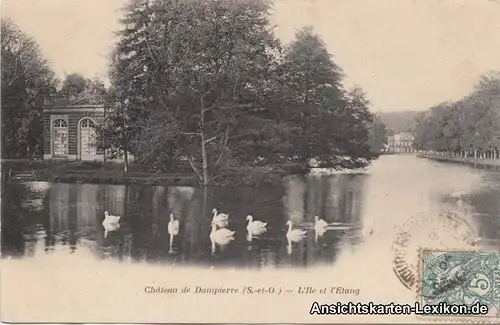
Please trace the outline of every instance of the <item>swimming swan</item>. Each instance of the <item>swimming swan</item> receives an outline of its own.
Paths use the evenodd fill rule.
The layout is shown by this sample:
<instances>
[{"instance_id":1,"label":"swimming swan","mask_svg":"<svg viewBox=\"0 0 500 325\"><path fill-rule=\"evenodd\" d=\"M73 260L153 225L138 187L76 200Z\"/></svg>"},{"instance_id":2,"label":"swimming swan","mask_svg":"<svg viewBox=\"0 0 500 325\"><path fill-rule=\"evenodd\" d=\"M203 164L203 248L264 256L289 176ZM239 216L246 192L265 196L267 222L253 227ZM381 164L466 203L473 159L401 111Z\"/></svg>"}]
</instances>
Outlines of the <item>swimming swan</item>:
<instances>
[{"instance_id":1,"label":"swimming swan","mask_svg":"<svg viewBox=\"0 0 500 325\"><path fill-rule=\"evenodd\" d=\"M170 220L167 227L168 229L168 233L171 235L178 235L179 231L179 221L174 219L174 215L172 214L170 214Z\"/></svg>"},{"instance_id":2,"label":"swimming swan","mask_svg":"<svg viewBox=\"0 0 500 325\"><path fill-rule=\"evenodd\" d=\"M224 213L217 214L217 209L214 208L212 211L213 215L212 223L214 223L220 228L224 228L228 226L228 215Z\"/></svg>"},{"instance_id":3,"label":"swimming swan","mask_svg":"<svg viewBox=\"0 0 500 325\"><path fill-rule=\"evenodd\" d=\"M109 211L105 211L105 219L103 221L103 226L105 223L109 224L114 223L118 223L120 219L120 216L117 216L111 215L107 212Z\"/></svg>"},{"instance_id":4,"label":"swimming swan","mask_svg":"<svg viewBox=\"0 0 500 325\"><path fill-rule=\"evenodd\" d=\"M248 215L246 219L248 222L247 228L248 232L252 234L253 235L257 235L261 234L266 231L266 229L267 223L266 223L259 221L254 221L252 216L250 215Z\"/></svg>"},{"instance_id":5,"label":"swimming swan","mask_svg":"<svg viewBox=\"0 0 500 325\"><path fill-rule=\"evenodd\" d=\"M298 229L292 230L292 224L293 224L291 220L290 220L286 223L288 226L288 230L286 236L290 241L299 241L303 239L306 234L306 232L307 231Z\"/></svg>"},{"instance_id":6,"label":"swimming swan","mask_svg":"<svg viewBox=\"0 0 500 325\"><path fill-rule=\"evenodd\" d=\"M212 230L210 234L210 239L214 242L220 245L225 245L234 240L234 236L235 232L230 230L226 228L224 228L217 230L217 225L214 223L212 223Z\"/></svg>"},{"instance_id":7,"label":"swimming swan","mask_svg":"<svg viewBox=\"0 0 500 325\"><path fill-rule=\"evenodd\" d=\"M319 242L319 238L323 236L326 233L327 229L328 228L315 228L315 242L317 243Z\"/></svg>"},{"instance_id":8,"label":"swimming swan","mask_svg":"<svg viewBox=\"0 0 500 325\"><path fill-rule=\"evenodd\" d=\"M315 228L316 232L320 232L324 230L325 230L327 229L324 229L328 227L328 223L325 220L321 219L317 216L314 217L315 223Z\"/></svg>"},{"instance_id":9,"label":"swimming swan","mask_svg":"<svg viewBox=\"0 0 500 325\"><path fill-rule=\"evenodd\" d=\"M175 236L179 234L179 221L174 219L174 215L172 214L170 214L170 220L167 226L168 232L170 236L169 242L169 246L170 248L169 253L174 253L173 248L173 241Z\"/></svg>"},{"instance_id":10,"label":"swimming swan","mask_svg":"<svg viewBox=\"0 0 500 325\"><path fill-rule=\"evenodd\" d=\"M102 222L105 231L104 234L104 238L108 238L107 237L109 233L110 232L118 230L120 228L120 224L116 222L104 222L103 220L103 224Z\"/></svg>"}]
</instances>

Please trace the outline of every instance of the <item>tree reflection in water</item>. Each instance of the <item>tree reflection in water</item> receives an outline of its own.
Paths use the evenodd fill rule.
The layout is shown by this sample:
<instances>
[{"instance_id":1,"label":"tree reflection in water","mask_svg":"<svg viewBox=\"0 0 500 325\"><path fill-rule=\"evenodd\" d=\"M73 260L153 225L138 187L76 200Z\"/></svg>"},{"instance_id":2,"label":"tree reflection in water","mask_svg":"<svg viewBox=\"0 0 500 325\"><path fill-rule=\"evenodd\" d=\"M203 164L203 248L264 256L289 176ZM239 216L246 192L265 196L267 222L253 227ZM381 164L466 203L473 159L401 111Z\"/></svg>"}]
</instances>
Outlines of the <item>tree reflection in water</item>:
<instances>
[{"instance_id":1,"label":"tree reflection in water","mask_svg":"<svg viewBox=\"0 0 500 325\"><path fill-rule=\"evenodd\" d=\"M135 186L80 184L46 184L41 200L42 206L34 209L22 205L34 191L21 184L8 184L4 198L12 198L9 204L4 204L5 231L2 243L3 251L22 256L27 242L43 240L46 254L53 250L78 254L78 250L86 249L100 258L128 261L225 267L259 268L283 266L293 266L306 267L314 264L333 263L343 237L352 236L348 230L329 230L317 239L313 230L309 230L303 241L289 245L286 239L286 221L291 218L298 227L310 227L316 214L328 222L342 222L351 224L359 221L359 208L355 206L360 200L362 179L345 174L329 177L291 177L281 187L259 188L208 188ZM213 207L229 215L229 228L236 231L235 240L213 254L209 236ZM268 223L266 232L247 240L246 216L250 214L260 221ZM106 233L102 223L105 211L121 216L120 227ZM168 231L169 216L171 212L179 222L179 233L174 237L171 246ZM26 215L35 222L31 237L27 233ZM37 229L43 230L43 239L37 234Z\"/></svg>"}]
</instances>

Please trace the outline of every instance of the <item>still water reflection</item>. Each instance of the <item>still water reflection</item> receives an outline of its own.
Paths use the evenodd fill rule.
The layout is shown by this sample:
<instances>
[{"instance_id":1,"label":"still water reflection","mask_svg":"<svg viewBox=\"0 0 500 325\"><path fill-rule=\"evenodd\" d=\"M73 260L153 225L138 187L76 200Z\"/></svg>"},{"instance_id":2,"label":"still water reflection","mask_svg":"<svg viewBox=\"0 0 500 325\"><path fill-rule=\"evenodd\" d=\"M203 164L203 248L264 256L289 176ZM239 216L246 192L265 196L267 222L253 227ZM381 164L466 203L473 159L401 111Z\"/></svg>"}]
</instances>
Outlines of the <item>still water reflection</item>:
<instances>
[{"instance_id":1,"label":"still water reflection","mask_svg":"<svg viewBox=\"0 0 500 325\"><path fill-rule=\"evenodd\" d=\"M392 240L399 226L411 216L431 210L452 211L457 213L473 226L482 245L500 250L500 172L435 162L408 155L381 156L364 174L311 175L305 178L289 177L279 188L222 188L200 189L181 187L30 183L10 184L2 190L2 256L27 258L52 254L78 254L122 261L225 267L261 268L302 267L334 263L343 251L355 252L361 244L376 247L379 242ZM236 231L234 241L225 246L214 245L210 239L212 208L229 214L229 229ZM245 218L250 214L256 219L268 223L266 233L256 237L248 237ZM291 219L295 228L307 229L307 235L298 242L288 241L286 235L287 229L286 222ZM121 216L120 227L106 234L103 225L104 211ZM315 215L334 225L319 237L313 228ZM167 231L170 213L179 221L180 231L173 239Z\"/></svg>"}]
</instances>

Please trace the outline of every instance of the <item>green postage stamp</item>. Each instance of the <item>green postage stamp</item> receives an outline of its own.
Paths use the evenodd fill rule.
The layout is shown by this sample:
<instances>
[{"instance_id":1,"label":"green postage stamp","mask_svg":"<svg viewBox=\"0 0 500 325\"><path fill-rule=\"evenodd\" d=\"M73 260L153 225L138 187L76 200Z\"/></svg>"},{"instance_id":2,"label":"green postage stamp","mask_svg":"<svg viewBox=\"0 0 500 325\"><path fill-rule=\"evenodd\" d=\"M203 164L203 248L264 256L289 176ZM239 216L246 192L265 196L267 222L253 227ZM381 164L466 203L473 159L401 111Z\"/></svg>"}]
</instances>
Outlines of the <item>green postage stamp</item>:
<instances>
[{"instance_id":1,"label":"green postage stamp","mask_svg":"<svg viewBox=\"0 0 500 325\"><path fill-rule=\"evenodd\" d=\"M442 305L453 306L451 310L447 309L440 315L435 314L427 317L432 317L445 321L451 320L468 321L476 323L485 322L500 323L500 254L495 252L461 251L422 249L420 255L418 302L422 305ZM485 306L482 313L478 313L476 309L471 307L475 305L487 306L487 313Z\"/></svg>"}]
</instances>

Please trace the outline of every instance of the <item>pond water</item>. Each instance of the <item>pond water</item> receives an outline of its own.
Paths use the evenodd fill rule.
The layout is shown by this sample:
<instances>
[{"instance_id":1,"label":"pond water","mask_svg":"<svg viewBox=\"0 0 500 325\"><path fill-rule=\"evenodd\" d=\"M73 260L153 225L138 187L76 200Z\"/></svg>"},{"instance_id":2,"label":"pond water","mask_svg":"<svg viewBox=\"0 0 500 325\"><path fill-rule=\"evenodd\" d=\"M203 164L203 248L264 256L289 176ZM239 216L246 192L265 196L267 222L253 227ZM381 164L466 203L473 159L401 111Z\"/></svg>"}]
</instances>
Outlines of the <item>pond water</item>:
<instances>
[{"instance_id":1,"label":"pond water","mask_svg":"<svg viewBox=\"0 0 500 325\"><path fill-rule=\"evenodd\" d=\"M281 187L265 188L205 188L117 185L30 183L8 184L2 191L2 247L3 257L27 259L52 255L80 255L84 258L107 259L131 263L138 262L161 264L192 265L209 268L215 267L246 268L302 268L335 264L343 251L356 256L359 247L366 246L375 247L392 242L402 224L410 217L431 211L451 211L471 225L481 246L500 250L500 172L478 169L467 166L443 163L407 155L383 155L362 174L315 174L305 177L286 178ZM212 208L229 215L229 229L235 231L234 240L223 247L210 240ZM246 228L246 217L250 214L256 220L267 222L267 231L259 236L249 237ZM298 242L287 240L287 220L293 220L293 228L305 229L308 234ZM107 232L102 224L105 211L121 217L119 228ZM315 215L332 224L324 234L316 235L313 228ZM172 237L168 232L167 226L171 212L179 222L179 233Z\"/></svg>"}]
</instances>

